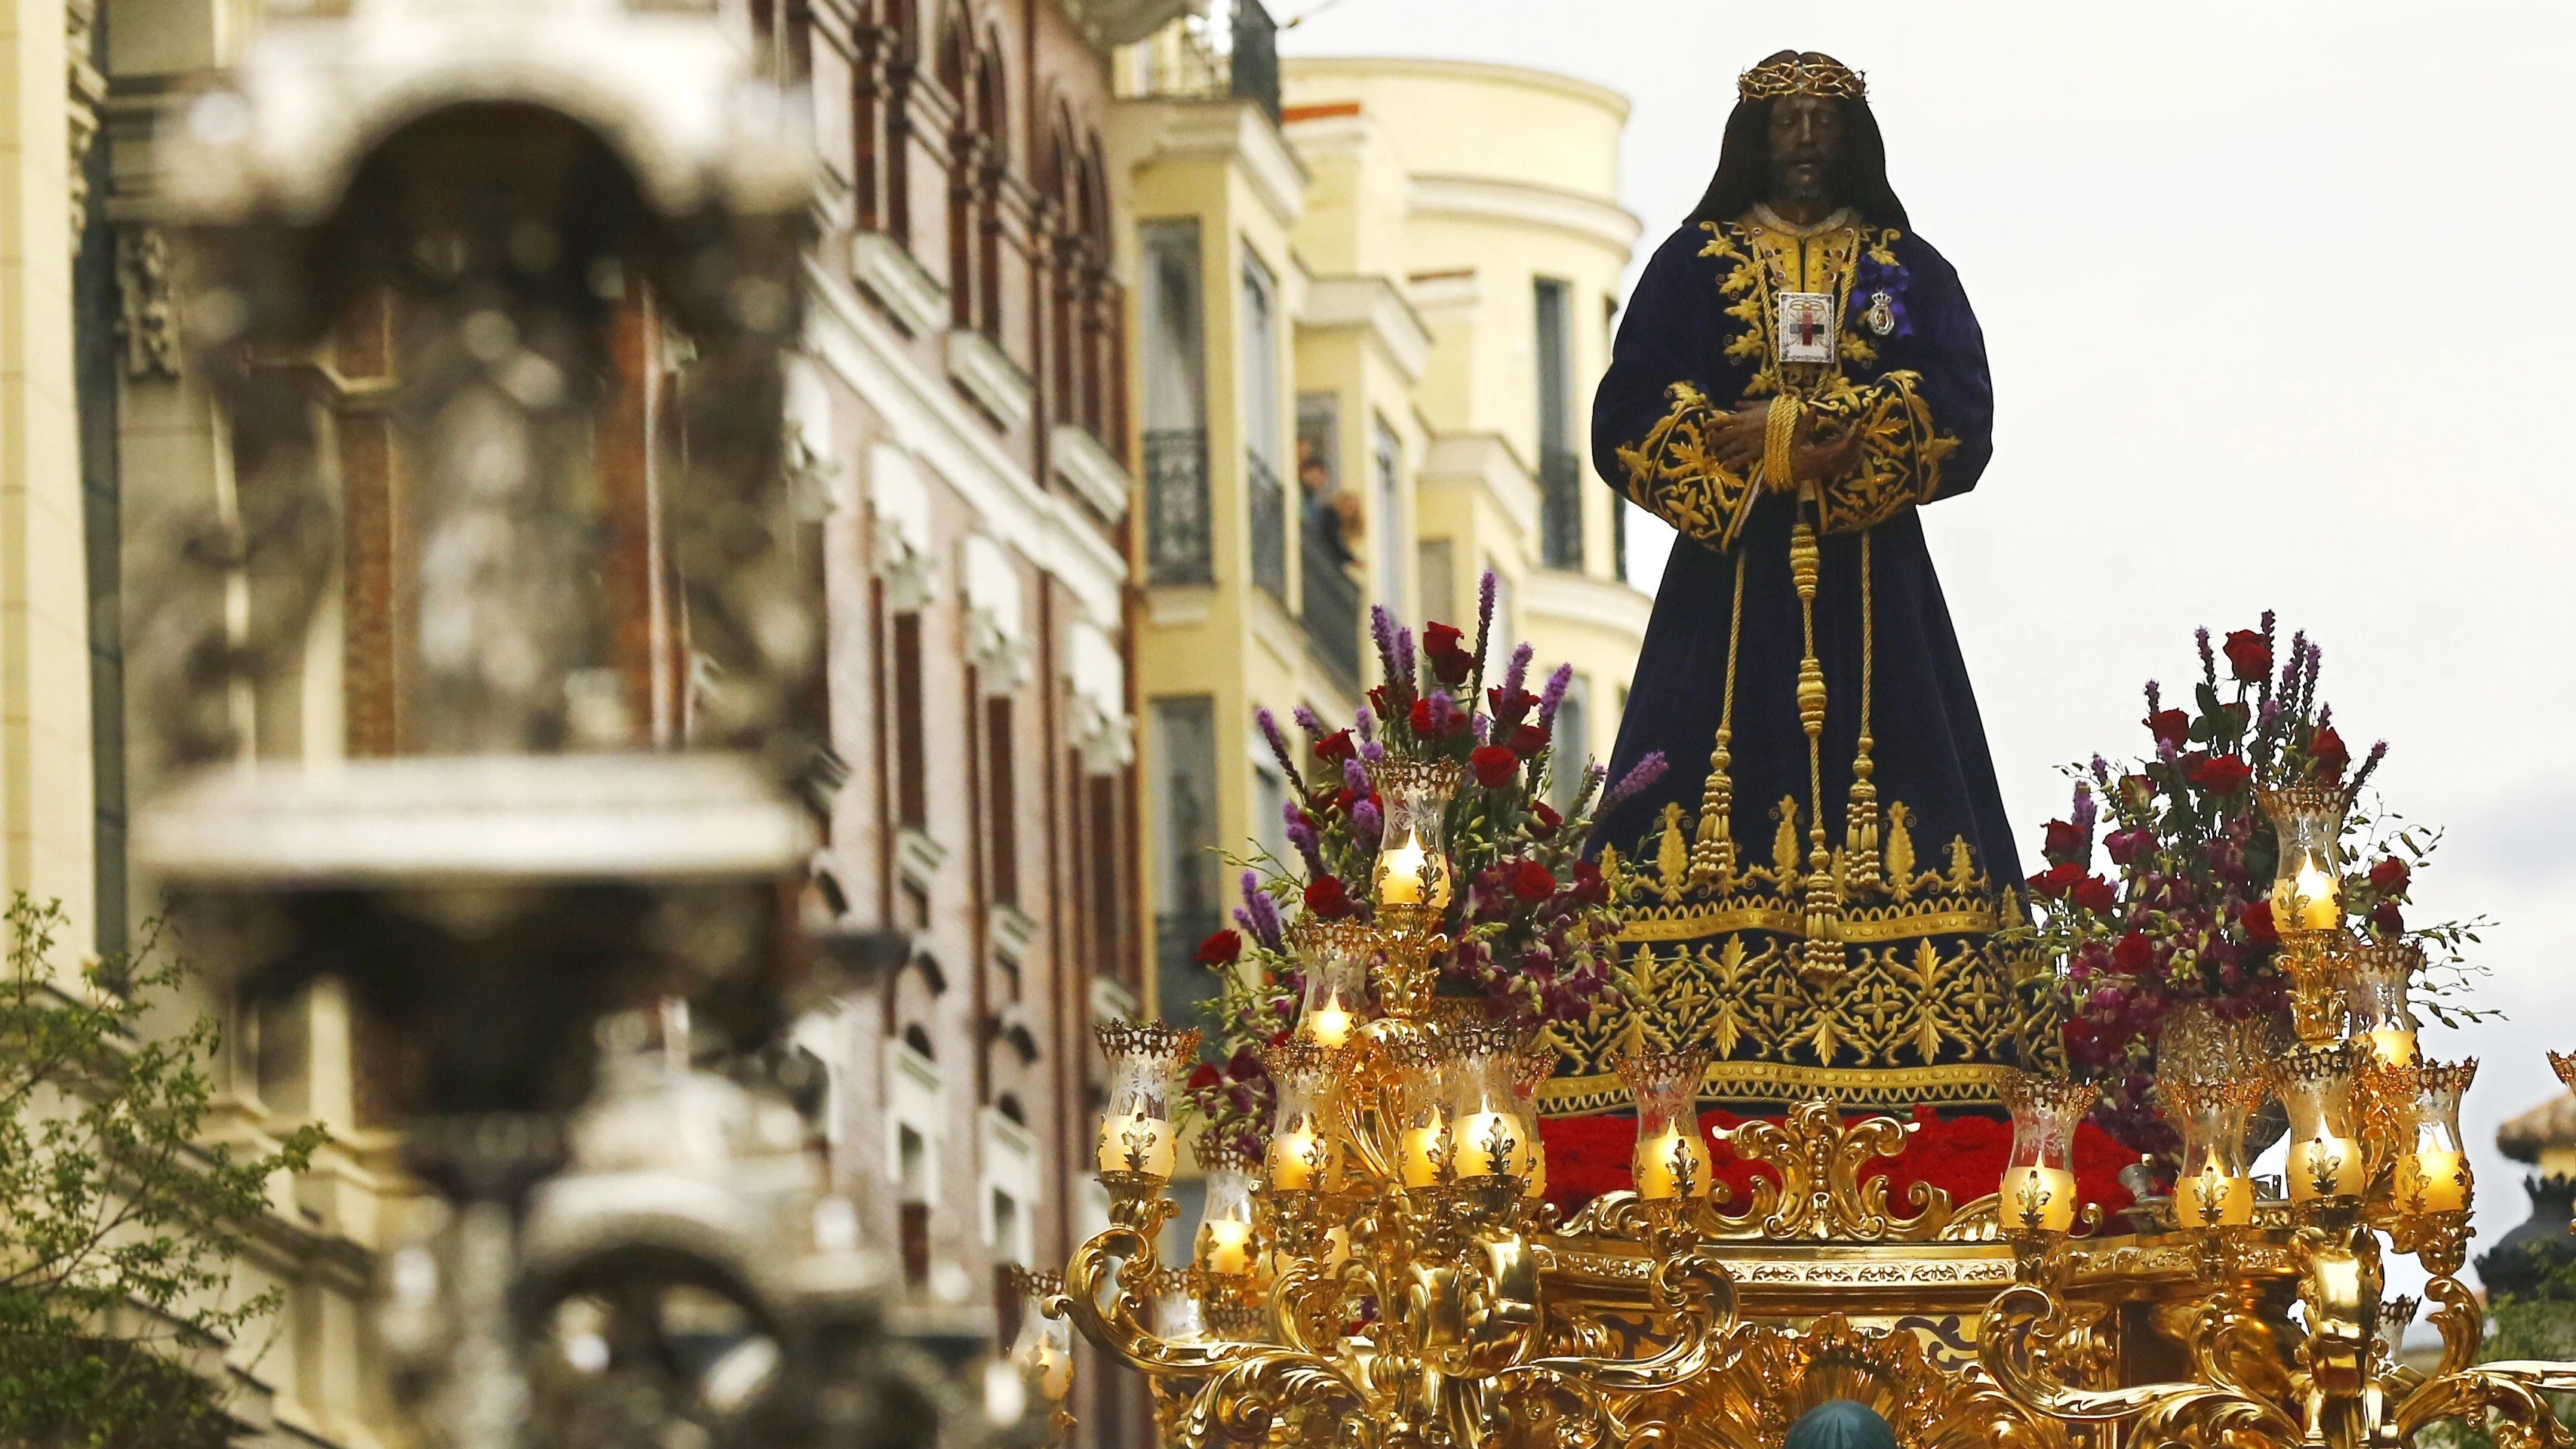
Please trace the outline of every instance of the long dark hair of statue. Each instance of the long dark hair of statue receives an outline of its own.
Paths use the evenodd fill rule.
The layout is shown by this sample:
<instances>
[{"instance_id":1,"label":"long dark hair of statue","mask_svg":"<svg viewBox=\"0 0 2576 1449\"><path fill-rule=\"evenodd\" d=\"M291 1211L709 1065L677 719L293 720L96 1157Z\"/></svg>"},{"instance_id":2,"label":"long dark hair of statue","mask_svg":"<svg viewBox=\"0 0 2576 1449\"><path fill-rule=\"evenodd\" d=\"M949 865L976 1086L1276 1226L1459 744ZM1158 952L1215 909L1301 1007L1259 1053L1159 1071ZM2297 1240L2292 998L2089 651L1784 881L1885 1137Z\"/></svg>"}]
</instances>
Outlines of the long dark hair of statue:
<instances>
[{"instance_id":1,"label":"long dark hair of statue","mask_svg":"<svg viewBox=\"0 0 2576 1449\"><path fill-rule=\"evenodd\" d=\"M1740 101L1730 114L1724 130L1718 168L1689 222L1731 221L1745 214L1768 191L1770 179L1768 135L1773 99ZM1836 196L1870 224L1911 229L1907 213L1888 183L1883 138L1868 104L1863 100L1837 99L1844 120L1843 147L1833 186Z\"/></svg>"}]
</instances>

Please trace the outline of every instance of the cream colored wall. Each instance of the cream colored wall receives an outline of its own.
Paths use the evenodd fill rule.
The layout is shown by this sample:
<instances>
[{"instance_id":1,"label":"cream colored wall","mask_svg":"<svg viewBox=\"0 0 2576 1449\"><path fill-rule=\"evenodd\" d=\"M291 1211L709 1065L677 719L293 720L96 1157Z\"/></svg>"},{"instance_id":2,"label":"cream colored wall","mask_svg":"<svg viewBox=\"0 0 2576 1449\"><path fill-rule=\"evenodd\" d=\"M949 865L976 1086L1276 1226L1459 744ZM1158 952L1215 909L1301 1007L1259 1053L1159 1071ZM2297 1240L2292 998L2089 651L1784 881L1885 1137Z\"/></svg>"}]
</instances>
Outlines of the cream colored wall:
<instances>
[{"instance_id":1,"label":"cream colored wall","mask_svg":"<svg viewBox=\"0 0 2576 1449\"><path fill-rule=\"evenodd\" d=\"M1474 62L1386 58L1293 58L1283 61L1283 92L1291 107L1354 99L1400 146L1408 169L1416 176L1478 176L1608 198L1616 195L1618 145L1630 107L1623 96L1606 88L1544 71Z\"/></svg>"},{"instance_id":2,"label":"cream colored wall","mask_svg":"<svg viewBox=\"0 0 2576 1449\"><path fill-rule=\"evenodd\" d=\"M7 67L6 103L0 103L0 868L10 889L59 899L85 940L95 919L88 612L73 361L71 161L65 16L61 6L17 5L0 20L0 64Z\"/></svg>"}]
</instances>

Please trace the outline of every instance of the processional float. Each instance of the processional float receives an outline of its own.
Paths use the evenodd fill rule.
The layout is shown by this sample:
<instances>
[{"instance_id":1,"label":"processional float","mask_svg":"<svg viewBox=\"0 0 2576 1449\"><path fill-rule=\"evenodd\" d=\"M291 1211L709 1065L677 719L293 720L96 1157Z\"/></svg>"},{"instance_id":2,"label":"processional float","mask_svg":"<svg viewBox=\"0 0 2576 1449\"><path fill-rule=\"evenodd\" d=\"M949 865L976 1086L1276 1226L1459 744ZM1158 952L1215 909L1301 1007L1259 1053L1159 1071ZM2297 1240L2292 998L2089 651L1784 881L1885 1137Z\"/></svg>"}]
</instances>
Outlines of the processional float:
<instances>
[{"instance_id":1,"label":"processional float","mask_svg":"<svg viewBox=\"0 0 2576 1449\"><path fill-rule=\"evenodd\" d=\"M1047 1309L1147 1379L1166 1444L1324 1444L1384 1449L1663 1444L1779 1449L1801 1414L1836 1399L1873 1409L1908 1449L1981 1444L2356 1449L2413 1444L2433 1424L2462 1422L2508 1445L2569 1443L2546 1396L2576 1391L2576 1363L2478 1362L2484 1310L2461 1280L2473 1191L2456 1115L2476 1064L2421 1060L2406 995L2416 953L2346 933L2338 849L2347 801L2340 786L2263 792L2282 847L2271 901L2292 986L2296 1041L2273 1049L2211 1018L2174 1028L2158 1093L2184 1144L2174 1188L2107 1220L2079 1204L2071 1145L2094 1089L2026 1072L2005 1086L2013 1143L1995 1195L1961 1205L1922 1185L1900 1209L1868 1165L1899 1153L1914 1125L1883 1116L1847 1122L1829 1097L1724 1134L1736 1157L1766 1168L1740 1207L1716 1184L1694 1106L1708 1058L1691 1050L1633 1054L1620 1067L1637 1109L1634 1183L1563 1217L1537 1194L1546 1171L1522 1037L1477 1022L1431 996L1426 959L1446 945L1433 926L1451 888L1436 840L1397 828L1399 816L1437 824L1460 780L1455 766L1393 761L1375 776L1390 802L1370 920L1290 927L1307 990L1293 1036L1269 1065L1281 1095L1266 1161L1214 1159L1192 1261L1167 1267L1158 1250L1181 1123L1172 1107L1196 1034L1160 1026L1103 1028L1112 1084L1098 1147L1113 1223L1075 1251ZM2420 1259L2443 1348L2430 1370L2401 1363L2396 1344L2417 1306L2383 1291L2387 1252ZM2248 1170L2248 1117L2269 1100L2286 1113L2285 1176L2258 1181ZM1063 1325L1033 1321L1019 1348L1033 1366L1061 1350Z\"/></svg>"}]
</instances>

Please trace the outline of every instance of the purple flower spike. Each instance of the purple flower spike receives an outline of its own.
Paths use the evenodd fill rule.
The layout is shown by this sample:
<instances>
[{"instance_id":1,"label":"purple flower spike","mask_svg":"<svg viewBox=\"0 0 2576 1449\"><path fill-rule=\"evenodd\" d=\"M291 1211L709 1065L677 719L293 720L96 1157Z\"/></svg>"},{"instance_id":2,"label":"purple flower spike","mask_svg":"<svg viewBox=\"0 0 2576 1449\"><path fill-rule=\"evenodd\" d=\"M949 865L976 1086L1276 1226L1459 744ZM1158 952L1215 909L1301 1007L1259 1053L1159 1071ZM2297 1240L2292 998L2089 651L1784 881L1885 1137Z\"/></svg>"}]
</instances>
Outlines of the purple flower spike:
<instances>
[{"instance_id":1,"label":"purple flower spike","mask_svg":"<svg viewBox=\"0 0 2576 1449\"><path fill-rule=\"evenodd\" d=\"M1506 696L1522 691L1525 687L1527 672L1534 658L1534 646L1525 642L1518 645L1510 655L1501 688Z\"/></svg>"},{"instance_id":2,"label":"purple flower spike","mask_svg":"<svg viewBox=\"0 0 2576 1449\"><path fill-rule=\"evenodd\" d=\"M1480 682L1489 655L1490 637L1498 599L1498 577L1493 569L1487 568L1480 576L1478 598L1478 619L1475 643L1475 673Z\"/></svg>"},{"instance_id":3,"label":"purple flower spike","mask_svg":"<svg viewBox=\"0 0 2576 1449\"><path fill-rule=\"evenodd\" d=\"M1272 712L1266 707L1256 708L1256 723L1261 734L1282 770L1284 781L1292 783L1302 780L1302 773L1297 766Z\"/></svg>"},{"instance_id":4,"label":"purple flower spike","mask_svg":"<svg viewBox=\"0 0 2576 1449\"><path fill-rule=\"evenodd\" d=\"M1370 765L1382 763L1386 757L1386 749L1382 742L1373 739L1362 742L1359 749L1359 757Z\"/></svg>"},{"instance_id":5,"label":"purple flower spike","mask_svg":"<svg viewBox=\"0 0 2576 1449\"><path fill-rule=\"evenodd\" d=\"M1655 751L1643 756L1604 798L1601 809L1606 812L1647 789L1667 771L1668 762L1663 752Z\"/></svg>"},{"instance_id":6,"label":"purple flower spike","mask_svg":"<svg viewBox=\"0 0 2576 1449\"><path fill-rule=\"evenodd\" d=\"M1242 873L1239 884L1246 905L1237 913L1237 920L1254 936L1266 945L1276 950L1281 944L1281 924L1275 903L1260 888L1259 877L1255 871L1248 869Z\"/></svg>"},{"instance_id":7,"label":"purple flower spike","mask_svg":"<svg viewBox=\"0 0 2576 1449\"><path fill-rule=\"evenodd\" d=\"M1383 818L1378 806L1365 797L1356 802L1351 813L1354 837L1361 844L1373 847L1383 834Z\"/></svg>"},{"instance_id":8,"label":"purple flower spike","mask_svg":"<svg viewBox=\"0 0 2576 1449\"><path fill-rule=\"evenodd\" d=\"M1354 728L1357 738L1364 744L1375 742L1377 730L1376 718L1369 706L1364 704L1359 707L1356 715Z\"/></svg>"},{"instance_id":9,"label":"purple flower spike","mask_svg":"<svg viewBox=\"0 0 2576 1449\"><path fill-rule=\"evenodd\" d=\"M1413 634L1409 628L1398 627L1395 636L1396 654L1399 677L1410 687L1418 681L1418 662Z\"/></svg>"},{"instance_id":10,"label":"purple flower spike","mask_svg":"<svg viewBox=\"0 0 2576 1449\"><path fill-rule=\"evenodd\" d=\"M1435 691L1427 697L1429 718L1436 736L1446 736L1449 732L1456 715L1454 704L1445 691Z\"/></svg>"},{"instance_id":11,"label":"purple flower spike","mask_svg":"<svg viewBox=\"0 0 2576 1449\"><path fill-rule=\"evenodd\" d=\"M1372 604L1370 610L1370 629L1372 640L1377 650L1385 678L1391 682L1399 677L1395 624L1382 604Z\"/></svg>"},{"instance_id":12,"label":"purple flower spike","mask_svg":"<svg viewBox=\"0 0 2576 1449\"><path fill-rule=\"evenodd\" d=\"M1569 663L1560 665L1550 676L1541 694L1538 720L1542 729L1552 729L1555 716L1571 684L1573 671Z\"/></svg>"},{"instance_id":13,"label":"purple flower spike","mask_svg":"<svg viewBox=\"0 0 2576 1449\"><path fill-rule=\"evenodd\" d=\"M2098 818L2098 803L2092 790L2080 782L2075 789L2070 812L2070 823L2089 835L2096 825Z\"/></svg>"},{"instance_id":14,"label":"purple flower spike","mask_svg":"<svg viewBox=\"0 0 2576 1449\"><path fill-rule=\"evenodd\" d=\"M1348 758L1343 761L1344 785L1358 797L1363 799L1372 793L1367 771L1357 758Z\"/></svg>"},{"instance_id":15,"label":"purple flower spike","mask_svg":"<svg viewBox=\"0 0 2576 1449\"><path fill-rule=\"evenodd\" d=\"M1310 706L1298 705L1292 713L1292 717L1301 730L1312 739L1320 740L1330 733L1314 710Z\"/></svg>"},{"instance_id":16,"label":"purple flower spike","mask_svg":"<svg viewBox=\"0 0 2576 1449\"><path fill-rule=\"evenodd\" d=\"M1474 739L1480 745L1490 742L1491 732L1491 718L1481 713L1472 717L1471 730Z\"/></svg>"}]
</instances>

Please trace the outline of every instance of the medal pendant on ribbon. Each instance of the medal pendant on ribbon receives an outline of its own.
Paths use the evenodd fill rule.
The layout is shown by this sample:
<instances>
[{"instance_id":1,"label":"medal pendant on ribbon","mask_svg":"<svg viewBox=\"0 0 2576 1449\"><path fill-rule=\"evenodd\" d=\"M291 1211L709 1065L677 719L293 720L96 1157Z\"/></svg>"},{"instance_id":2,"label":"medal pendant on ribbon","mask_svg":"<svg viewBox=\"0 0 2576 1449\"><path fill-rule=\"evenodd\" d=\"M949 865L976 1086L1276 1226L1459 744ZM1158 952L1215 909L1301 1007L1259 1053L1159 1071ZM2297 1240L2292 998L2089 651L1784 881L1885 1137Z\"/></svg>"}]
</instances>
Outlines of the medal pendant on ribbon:
<instances>
[{"instance_id":1,"label":"medal pendant on ribbon","mask_svg":"<svg viewBox=\"0 0 2576 1449\"><path fill-rule=\"evenodd\" d=\"M1835 359L1835 298L1828 293L1786 292L1777 295L1779 314L1776 335L1777 361L1789 363L1832 363Z\"/></svg>"}]
</instances>

